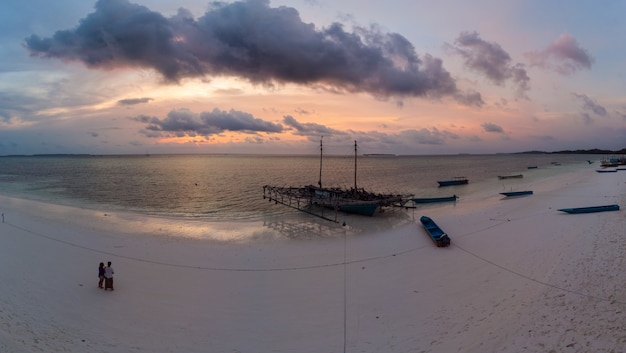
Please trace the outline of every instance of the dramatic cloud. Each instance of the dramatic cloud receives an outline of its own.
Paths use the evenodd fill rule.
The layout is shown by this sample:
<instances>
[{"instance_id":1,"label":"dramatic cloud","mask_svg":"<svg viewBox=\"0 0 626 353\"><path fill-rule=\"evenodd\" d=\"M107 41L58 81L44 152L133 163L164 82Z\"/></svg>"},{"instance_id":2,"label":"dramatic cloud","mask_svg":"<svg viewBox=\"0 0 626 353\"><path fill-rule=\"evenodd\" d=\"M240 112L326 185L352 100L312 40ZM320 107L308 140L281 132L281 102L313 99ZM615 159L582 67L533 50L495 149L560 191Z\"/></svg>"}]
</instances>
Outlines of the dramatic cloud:
<instances>
[{"instance_id":1,"label":"dramatic cloud","mask_svg":"<svg viewBox=\"0 0 626 353\"><path fill-rule=\"evenodd\" d=\"M122 67L152 68L160 73L167 81L176 82L184 78L225 75L243 77L255 83L289 82L303 84L318 84L349 92L367 92L378 97L401 96L439 97L450 96L477 105L483 104L475 94L468 98L457 90L455 81L443 67L441 60L426 54L419 58L412 44L403 36L393 33L381 33L375 28L358 28L352 33L346 32L341 24L335 23L326 28L318 29L312 24L303 22L296 9L284 6L271 8L268 0L250 0L231 3L212 2L208 11L196 21L187 10L180 9L177 15L169 18L126 0L99 0L95 6L95 11L83 19L75 29L58 31L51 37L45 38L33 35L26 39L26 46L34 56L82 62L89 67L104 69Z\"/></svg>"},{"instance_id":2,"label":"dramatic cloud","mask_svg":"<svg viewBox=\"0 0 626 353\"><path fill-rule=\"evenodd\" d=\"M569 75L583 69L590 69L594 62L594 58L586 50L579 46L578 41L567 33L562 35L542 51L529 52L525 54L531 65L553 70L564 75Z\"/></svg>"},{"instance_id":3,"label":"dramatic cloud","mask_svg":"<svg viewBox=\"0 0 626 353\"><path fill-rule=\"evenodd\" d=\"M132 119L147 124L145 134L151 137L174 136L179 137L183 137L187 136L191 137L202 136L206 137L228 131L235 131L249 133L263 132L278 133L283 131L282 125L276 124L253 117L251 114L233 110L228 111L223 111L216 109L210 112L204 112L196 114L186 109L172 110L165 119L159 119L155 117L140 116Z\"/></svg>"},{"instance_id":4,"label":"dramatic cloud","mask_svg":"<svg viewBox=\"0 0 626 353\"><path fill-rule=\"evenodd\" d=\"M510 56L499 44L487 42L481 38L477 32L462 32L455 42L456 46L448 45L445 47L455 54L459 55L464 58L466 67L483 74L493 82L499 85L503 85L508 79L517 85L519 95L524 97L529 88L529 83L530 79L527 74L523 64L513 64Z\"/></svg>"},{"instance_id":5,"label":"dramatic cloud","mask_svg":"<svg viewBox=\"0 0 626 353\"><path fill-rule=\"evenodd\" d=\"M480 125L483 127L483 128L485 132L502 133L504 133L504 131L502 127L496 124L492 123L484 123Z\"/></svg>"},{"instance_id":6,"label":"dramatic cloud","mask_svg":"<svg viewBox=\"0 0 626 353\"><path fill-rule=\"evenodd\" d=\"M135 98L133 99L127 99L119 100L118 103L120 105L133 105L145 103L149 103L147 102L154 100L151 98Z\"/></svg>"}]
</instances>

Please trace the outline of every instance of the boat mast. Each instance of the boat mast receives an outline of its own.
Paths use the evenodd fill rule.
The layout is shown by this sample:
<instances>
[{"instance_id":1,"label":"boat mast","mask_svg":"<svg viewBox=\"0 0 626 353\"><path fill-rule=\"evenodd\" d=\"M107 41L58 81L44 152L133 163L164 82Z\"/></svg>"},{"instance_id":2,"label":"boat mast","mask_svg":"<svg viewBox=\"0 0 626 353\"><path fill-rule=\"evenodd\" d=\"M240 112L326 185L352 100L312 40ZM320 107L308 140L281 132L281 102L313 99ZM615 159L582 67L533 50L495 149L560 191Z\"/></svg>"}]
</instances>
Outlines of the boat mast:
<instances>
[{"instance_id":1,"label":"boat mast","mask_svg":"<svg viewBox=\"0 0 626 353\"><path fill-rule=\"evenodd\" d=\"M323 139L323 135L320 140L320 167L318 185L321 189L322 187L322 157L323 147L322 143Z\"/></svg>"},{"instance_id":2,"label":"boat mast","mask_svg":"<svg viewBox=\"0 0 626 353\"><path fill-rule=\"evenodd\" d=\"M354 179L354 192L355 196L357 193L357 141L355 140L354 150L355 152L355 158Z\"/></svg>"}]
</instances>

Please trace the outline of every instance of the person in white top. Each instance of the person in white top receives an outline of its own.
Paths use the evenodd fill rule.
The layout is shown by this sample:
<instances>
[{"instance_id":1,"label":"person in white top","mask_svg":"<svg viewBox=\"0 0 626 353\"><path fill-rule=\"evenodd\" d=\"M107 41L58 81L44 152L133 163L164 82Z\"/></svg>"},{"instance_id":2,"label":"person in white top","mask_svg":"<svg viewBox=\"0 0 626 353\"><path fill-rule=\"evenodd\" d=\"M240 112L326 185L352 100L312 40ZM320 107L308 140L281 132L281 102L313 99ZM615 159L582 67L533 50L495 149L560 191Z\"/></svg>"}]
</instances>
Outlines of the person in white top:
<instances>
[{"instance_id":1,"label":"person in white top","mask_svg":"<svg viewBox=\"0 0 626 353\"><path fill-rule=\"evenodd\" d=\"M114 271L112 267L111 266L111 262L109 261L106 268L105 269L104 278L105 276L105 291L110 288L112 291L114 290L113 285L113 277Z\"/></svg>"}]
</instances>

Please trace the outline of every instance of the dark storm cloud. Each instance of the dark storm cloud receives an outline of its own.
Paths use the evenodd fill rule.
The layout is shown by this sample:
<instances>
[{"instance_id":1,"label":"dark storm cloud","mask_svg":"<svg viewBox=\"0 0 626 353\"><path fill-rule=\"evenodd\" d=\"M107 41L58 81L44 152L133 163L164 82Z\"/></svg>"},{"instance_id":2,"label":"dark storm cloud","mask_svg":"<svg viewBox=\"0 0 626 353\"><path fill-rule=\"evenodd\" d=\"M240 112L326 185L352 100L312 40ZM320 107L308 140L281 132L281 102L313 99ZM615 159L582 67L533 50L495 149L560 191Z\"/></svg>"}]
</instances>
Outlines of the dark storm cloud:
<instances>
[{"instance_id":1,"label":"dark storm cloud","mask_svg":"<svg viewBox=\"0 0 626 353\"><path fill-rule=\"evenodd\" d=\"M532 65L552 70L564 75L569 75L581 70L586 69L590 70L594 62L594 58L583 48L579 45L575 38L568 33L563 34L545 49L541 51L535 51L526 53L525 55Z\"/></svg>"},{"instance_id":2,"label":"dark storm cloud","mask_svg":"<svg viewBox=\"0 0 626 353\"><path fill-rule=\"evenodd\" d=\"M172 110L163 120L155 117L141 116L132 119L147 124L145 134L150 137L173 136L183 137L208 136L217 134L227 131L235 131L249 133L263 132L278 133L283 131L282 125L262 120L254 117L248 113L233 110L227 111L222 111L217 108L210 112L204 112L196 114L186 109Z\"/></svg>"},{"instance_id":3,"label":"dark storm cloud","mask_svg":"<svg viewBox=\"0 0 626 353\"><path fill-rule=\"evenodd\" d=\"M135 98L131 99L123 99L118 101L118 104L121 105L134 105L138 104L147 103L153 100L152 98Z\"/></svg>"},{"instance_id":4,"label":"dark storm cloud","mask_svg":"<svg viewBox=\"0 0 626 353\"><path fill-rule=\"evenodd\" d=\"M477 32L462 32L455 41L456 46L448 45L446 46L451 52L461 56L464 60L467 67L483 74L494 83L501 85L510 80L516 84L518 88L518 92L522 97L529 88L530 79L523 65L519 63L513 64L510 56L499 44L492 42L488 42L482 39Z\"/></svg>"},{"instance_id":5,"label":"dark storm cloud","mask_svg":"<svg viewBox=\"0 0 626 353\"><path fill-rule=\"evenodd\" d=\"M483 127L483 128L485 132L504 133L504 131L502 127L496 124L492 123L484 123L480 125Z\"/></svg>"},{"instance_id":6,"label":"dark storm cloud","mask_svg":"<svg viewBox=\"0 0 626 353\"><path fill-rule=\"evenodd\" d=\"M376 28L358 28L349 33L338 22L319 30L314 24L302 22L297 9L284 6L272 8L267 0L250 0L231 3L213 2L207 12L196 20L186 9L180 9L177 15L168 18L143 6L133 4L126 0L99 0L95 6L95 11L80 21L75 29L58 31L51 37L44 38L34 35L26 39L25 46L35 56L82 62L89 67L98 68L135 67L156 69L167 80L173 82L189 77L228 75L243 77L255 83L289 82L303 84L322 84L342 91L367 92L382 98L393 96L454 97L478 106L483 103L475 94L468 98L457 89L455 81L443 67L441 60L427 54L419 57L411 43L401 35L394 33L382 33Z\"/></svg>"}]
</instances>

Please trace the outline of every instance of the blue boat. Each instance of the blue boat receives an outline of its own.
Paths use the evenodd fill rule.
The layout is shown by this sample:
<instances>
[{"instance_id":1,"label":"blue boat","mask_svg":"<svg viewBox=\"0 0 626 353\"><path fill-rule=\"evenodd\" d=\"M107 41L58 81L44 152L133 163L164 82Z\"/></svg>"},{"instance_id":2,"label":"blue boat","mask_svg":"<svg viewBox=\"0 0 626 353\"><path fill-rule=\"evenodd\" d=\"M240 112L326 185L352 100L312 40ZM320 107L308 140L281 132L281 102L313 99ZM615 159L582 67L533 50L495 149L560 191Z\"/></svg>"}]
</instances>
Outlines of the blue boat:
<instances>
[{"instance_id":1,"label":"blue boat","mask_svg":"<svg viewBox=\"0 0 626 353\"><path fill-rule=\"evenodd\" d=\"M438 181L439 186L441 187L446 186L459 185L468 184L468 179L465 177L455 177L454 179L450 180Z\"/></svg>"},{"instance_id":2,"label":"blue boat","mask_svg":"<svg viewBox=\"0 0 626 353\"><path fill-rule=\"evenodd\" d=\"M519 196L528 195L532 195L533 193L533 191L512 191L510 192L503 192L499 194L506 196L507 197Z\"/></svg>"},{"instance_id":3,"label":"blue boat","mask_svg":"<svg viewBox=\"0 0 626 353\"><path fill-rule=\"evenodd\" d=\"M422 198L414 198L410 199L415 203L428 203L445 202L456 201L458 197L458 196L454 195L453 196L445 197Z\"/></svg>"},{"instance_id":4,"label":"blue boat","mask_svg":"<svg viewBox=\"0 0 626 353\"><path fill-rule=\"evenodd\" d=\"M445 247L450 245L451 241L448 235L430 218L426 216L421 216L420 221L431 238L438 247Z\"/></svg>"},{"instance_id":5,"label":"blue boat","mask_svg":"<svg viewBox=\"0 0 626 353\"><path fill-rule=\"evenodd\" d=\"M572 214L589 213L598 212L613 211L617 211L620 209L619 205L615 204L614 205L594 206L589 207L571 208L558 209L558 211L560 211Z\"/></svg>"}]
</instances>

